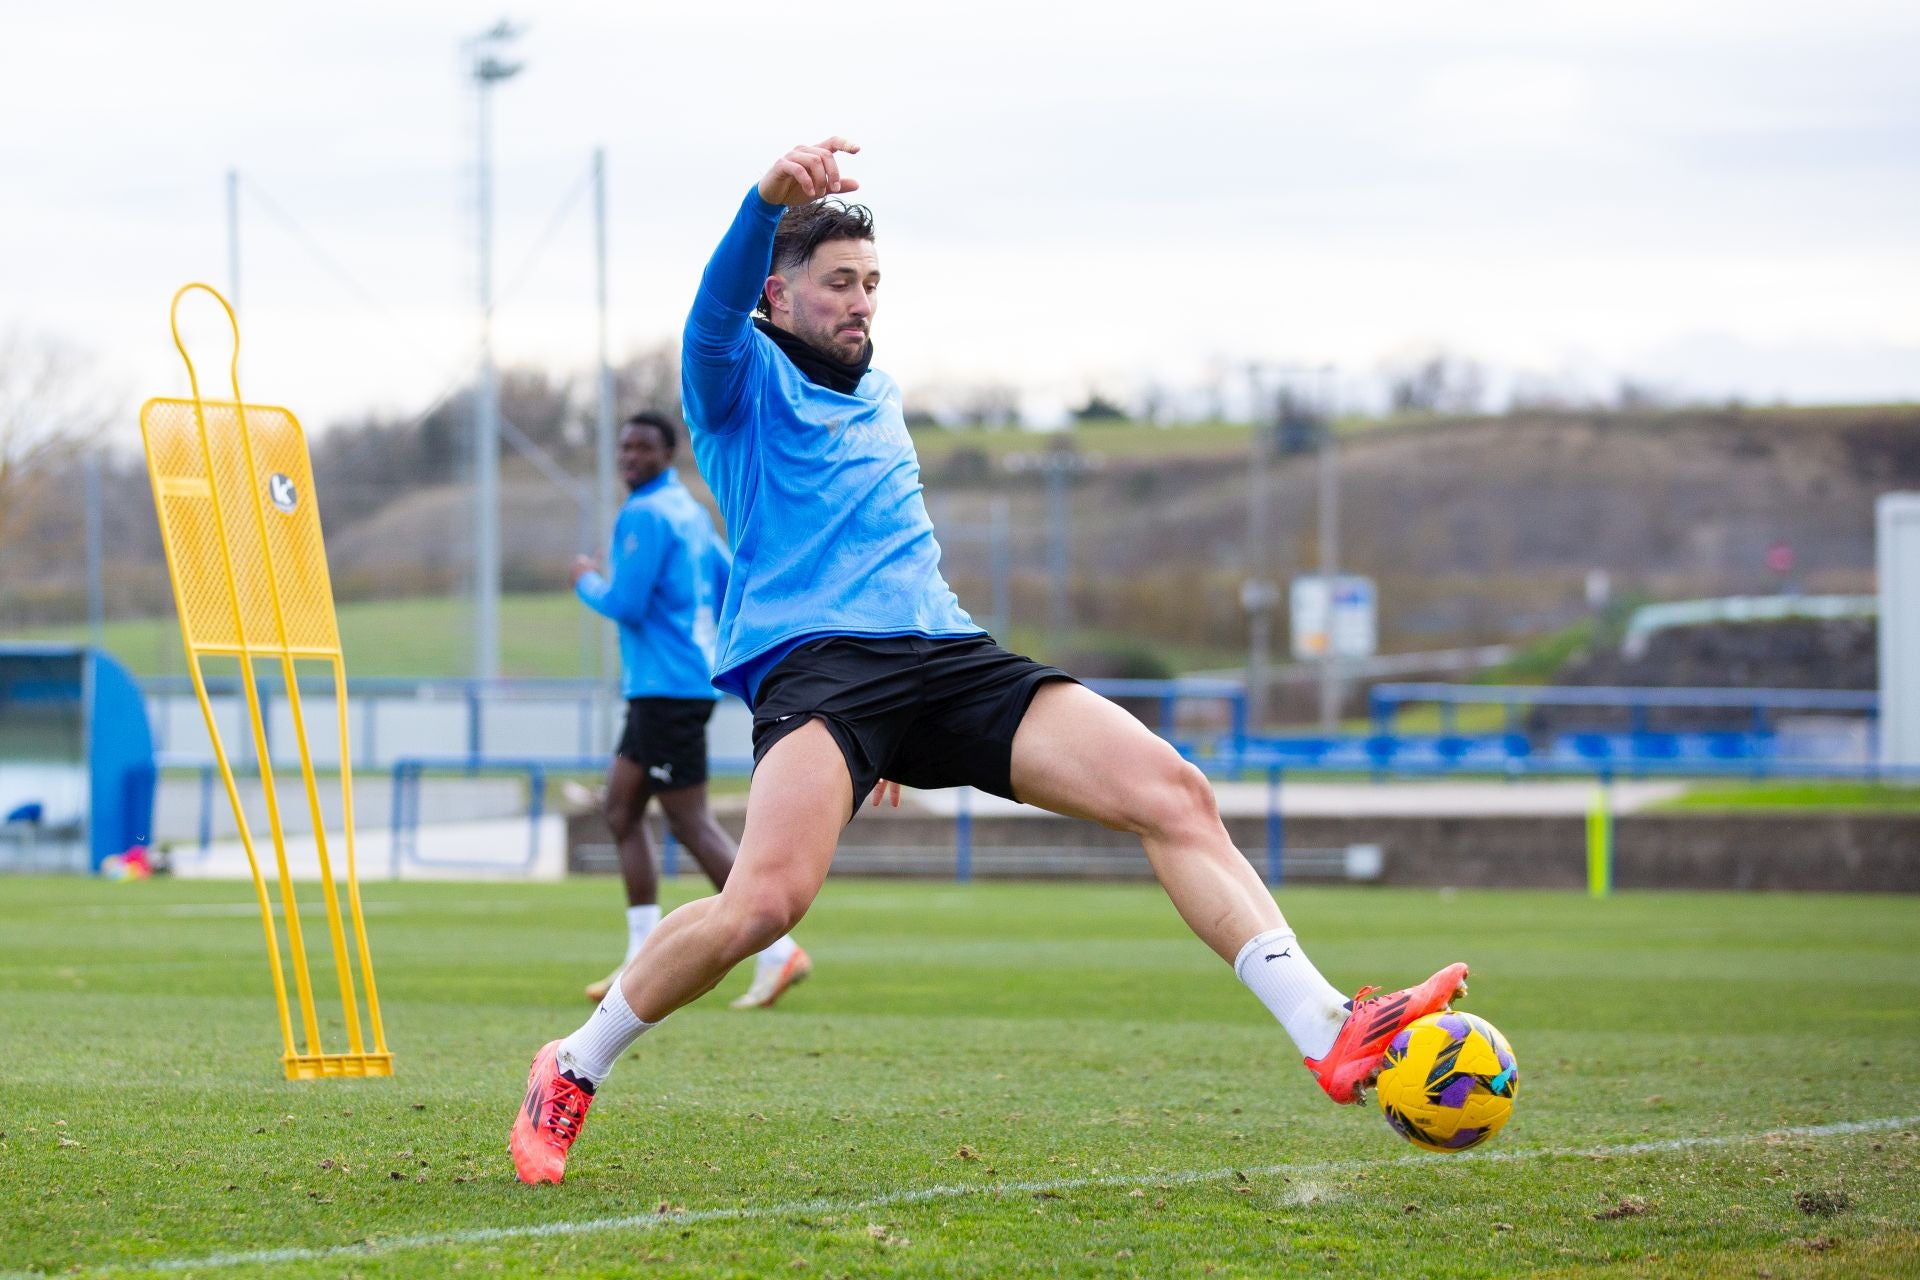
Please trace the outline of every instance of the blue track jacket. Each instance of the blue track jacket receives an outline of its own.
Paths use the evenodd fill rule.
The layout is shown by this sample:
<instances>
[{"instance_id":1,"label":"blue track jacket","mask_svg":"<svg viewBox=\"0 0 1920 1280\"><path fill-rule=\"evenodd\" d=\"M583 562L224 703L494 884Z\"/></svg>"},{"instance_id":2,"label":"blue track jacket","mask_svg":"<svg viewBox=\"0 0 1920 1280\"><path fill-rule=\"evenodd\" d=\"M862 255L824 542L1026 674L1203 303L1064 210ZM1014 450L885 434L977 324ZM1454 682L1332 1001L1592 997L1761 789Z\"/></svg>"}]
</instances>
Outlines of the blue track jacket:
<instances>
[{"instance_id":1,"label":"blue track jacket","mask_svg":"<svg viewBox=\"0 0 1920 1280\"><path fill-rule=\"evenodd\" d=\"M596 572L581 575L575 592L588 607L617 622L623 672L623 697L717 698L711 677L716 648L718 603L727 589L730 558L707 513L690 494L672 469L632 493L617 516L608 557L610 578Z\"/></svg>"},{"instance_id":2,"label":"blue track jacket","mask_svg":"<svg viewBox=\"0 0 1920 1280\"><path fill-rule=\"evenodd\" d=\"M924 504L917 456L904 421L900 391L888 374L871 369L851 395L812 383L750 320L770 267L774 231L784 207L763 201L755 188L748 195L706 269L685 329L682 371L683 405L699 466L724 515L733 549L733 568L720 614L720 651L712 683L752 703L761 677L785 654L808 639L831 635L948 637L981 634L939 572L940 551Z\"/></svg>"}]
</instances>

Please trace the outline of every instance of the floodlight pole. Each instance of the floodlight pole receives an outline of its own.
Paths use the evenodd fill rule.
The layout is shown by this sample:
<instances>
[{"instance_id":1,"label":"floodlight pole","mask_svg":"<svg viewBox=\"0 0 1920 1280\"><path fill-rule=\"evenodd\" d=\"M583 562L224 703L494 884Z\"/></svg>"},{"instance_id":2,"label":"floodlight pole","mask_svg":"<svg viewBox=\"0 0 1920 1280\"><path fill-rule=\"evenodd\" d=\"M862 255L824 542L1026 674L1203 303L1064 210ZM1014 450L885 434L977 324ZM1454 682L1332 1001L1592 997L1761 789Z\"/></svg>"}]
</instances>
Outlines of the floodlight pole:
<instances>
[{"instance_id":1,"label":"floodlight pole","mask_svg":"<svg viewBox=\"0 0 1920 1280\"><path fill-rule=\"evenodd\" d=\"M229 168L226 177L226 199L228 258L228 301L237 314L241 304L240 285L239 214L238 168Z\"/></svg>"},{"instance_id":2,"label":"floodlight pole","mask_svg":"<svg viewBox=\"0 0 1920 1280\"><path fill-rule=\"evenodd\" d=\"M992 591L992 630L1006 643L1011 624L1010 563L1009 539L1010 517L1010 500L1004 495L996 495L990 501L990 545L989 550Z\"/></svg>"},{"instance_id":3,"label":"floodlight pole","mask_svg":"<svg viewBox=\"0 0 1920 1280\"><path fill-rule=\"evenodd\" d=\"M104 622L104 538L102 512L102 493L100 452L97 446L88 450L83 460L89 631L91 642L96 648L103 648L105 643Z\"/></svg>"},{"instance_id":4,"label":"floodlight pole","mask_svg":"<svg viewBox=\"0 0 1920 1280\"><path fill-rule=\"evenodd\" d=\"M1242 586L1241 602L1249 623L1247 679L1248 721L1255 733L1263 728L1270 708L1270 665L1272 616L1279 595L1271 579L1268 522L1270 432L1260 365L1252 364L1248 369L1252 406L1249 466L1248 545L1247 577Z\"/></svg>"},{"instance_id":5,"label":"floodlight pole","mask_svg":"<svg viewBox=\"0 0 1920 1280\"><path fill-rule=\"evenodd\" d=\"M499 497L500 426L498 381L491 344L492 294L492 215L491 88L518 73L524 64L503 62L495 52L521 33L504 20L468 44L473 54L472 75L478 91L478 164L477 169L478 287L480 314L480 355L475 401L475 448L474 611L473 678L487 682L500 675L499 630L501 547Z\"/></svg>"},{"instance_id":6,"label":"floodlight pole","mask_svg":"<svg viewBox=\"0 0 1920 1280\"><path fill-rule=\"evenodd\" d=\"M1318 451L1320 572L1326 596L1327 621L1326 644L1320 662L1320 717L1322 733L1329 736L1337 732L1341 698L1340 658L1334 641L1335 591L1334 581L1339 571L1338 473L1337 450L1334 438L1334 407L1332 403L1331 372L1328 368L1321 409L1322 419Z\"/></svg>"},{"instance_id":7,"label":"floodlight pole","mask_svg":"<svg viewBox=\"0 0 1920 1280\"><path fill-rule=\"evenodd\" d=\"M609 355L609 300L608 287L606 154L604 146L595 148L593 163L595 270L598 329L598 394L596 424L596 537L609 538L618 504L616 477L615 391ZM617 631L610 621L601 627L598 679L604 687L618 670Z\"/></svg>"},{"instance_id":8,"label":"floodlight pole","mask_svg":"<svg viewBox=\"0 0 1920 1280\"><path fill-rule=\"evenodd\" d=\"M1049 629L1056 644L1072 628L1073 619L1070 597L1070 533L1071 514L1068 491L1068 472L1073 463L1072 454L1051 451L1044 455L1048 522L1048 560L1051 589L1049 595Z\"/></svg>"}]
</instances>

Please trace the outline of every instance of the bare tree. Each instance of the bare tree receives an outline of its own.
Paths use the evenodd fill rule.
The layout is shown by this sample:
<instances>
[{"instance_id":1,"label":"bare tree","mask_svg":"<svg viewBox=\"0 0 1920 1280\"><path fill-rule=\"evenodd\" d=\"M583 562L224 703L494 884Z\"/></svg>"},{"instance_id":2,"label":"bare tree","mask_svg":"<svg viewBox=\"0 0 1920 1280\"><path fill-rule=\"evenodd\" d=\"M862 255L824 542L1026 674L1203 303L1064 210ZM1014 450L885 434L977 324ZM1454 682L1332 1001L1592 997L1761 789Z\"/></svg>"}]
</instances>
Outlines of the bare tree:
<instances>
[{"instance_id":1,"label":"bare tree","mask_svg":"<svg viewBox=\"0 0 1920 1280\"><path fill-rule=\"evenodd\" d=\"M1631 376L1623 376L1618 383L1615 395L1615 404L1623 411L1650 411L1671 407L1678 399L1665 388L1655 383L1638 379Z\"/></svg>"},{"instance_id":2,"label":"bare tree","mask_svg":"<svg viewBox=\"0 0 1920 1280\"><path fill-rule=\"evenodd\" d=\"M1412 366L1389 371L1389 398L1393 411L1403 413L1446 413L1469 414L1479 411L1484 391L1484 371L1476 362L1455 358L1443 352L1432 355Z\"/></svg>"},{"instance_id":3,"label":"bare tree","mask_svg":"<svg viewBox=\"0 0 1920 1280\"><path fill-rule=\"evenodd\" d=\"M960 386L952 394L952 412L958 424L967 427L1018 426L1022 424L1019 390L1010 384L982 382Z\"/></svg>"},{"instance_id":4,"label":"bare tree","mask_svg":"<svg viewBox=\"0 0 1920 1280\"><path fill-rule=\"evenodd\" d=\"M0 545L4 545L17 524L25 518L27 505L42 480L97 444L111 418L111 409L86 356L72 345L51 337L11 331L0 336Z\"/></svg>"},{"instance_id":5,"label":"bare tree","mask_svg":"<svg viewBox=\"0 0 1920 1280\"><path fill-rule=\"evenodd\" d=\"M1148 380L1140 390L1138 402L1140 420L1149 424L1157 425L1169 418L1172 412L1175 400L1175 393L1168 385L1156 380Z\"/></svg>"},{"instance_id":6,"label":"bare tree","mask_svg":"<svg viewBox=\"0 0 1920 1280\"><path fill-rule=\"evenodd\" d=\"M663 343L634 349L614 370L616 419L644 409L650 409L678 419L681 413L679 351L674 343Z\"/></svg>"}]
</instances>

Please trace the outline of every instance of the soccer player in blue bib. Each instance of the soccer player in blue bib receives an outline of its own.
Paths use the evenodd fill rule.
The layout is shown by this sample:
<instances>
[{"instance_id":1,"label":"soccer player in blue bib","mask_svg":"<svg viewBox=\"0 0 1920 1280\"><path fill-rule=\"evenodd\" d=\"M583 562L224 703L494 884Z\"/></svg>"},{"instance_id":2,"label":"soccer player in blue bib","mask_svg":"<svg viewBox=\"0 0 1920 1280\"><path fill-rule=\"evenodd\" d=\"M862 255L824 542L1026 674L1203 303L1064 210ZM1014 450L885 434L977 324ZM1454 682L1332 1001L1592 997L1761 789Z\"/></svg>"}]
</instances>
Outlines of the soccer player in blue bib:
<instances>
[{"instance_id":1,"label":"soccer player in blue bib","mask_svg":"<svg viewBox=\"0 0 1920 1280\"><path fill-rule=\"evenodd\" d=\"M644 410L625 420L618 441L618 467L631 492L616 520L605 574L586 556L577 557L571 570L575 591L585 605L618 624L626 714L624 730L608 773L603 811L615 842L627 897L628 945L624 960L605 978L587 985L586 995L598 1005L660 919L657 870L642 816L656 796L672 832L717 888L723 887L733 864L735 844L714 819L709 803L706 727L718 696L711 682L719 611L731 560L707 513L687 491L672 466L679 435L670 418ZM766 1008L811 971L811 960L790 937L779 938L759 954L752 988L733 1003L740 1008Z\"/></svg>"},{"instance_id":2,"label":"soccer player in blue bib","mask_svg":"<svg viewBox=\"0 0 1920 1280\"><path fill-rule=\"evenodd\" d=\"M1003 650L968 617L945 582L896 383L870 364L881 275L870 212L838 198L859 188L837 159L859 149L840 137L789 150L748 193L705 271L684 333L683 398L698 461L727 522L735 562L721 610L714 683L753 705L756 767L737 861L723 891L668 914L585 1025L537 1052L509 1144L520 1180L558 1183L595 1091L630 1044L800 920L821 888L842 829L863 799L898 798L898 787L970 786L1139 835L1154 873L1184 919L1274 1014L1335 1102L1356 1102L1394 1034L1463 991L1466 965L1450 964L1419 985L1383 997L1368 987L1349 1000L1314 969L1269 892L1225 831L1206 777L1128 713L1056 670Z\"/></svg>"}]
</instances>

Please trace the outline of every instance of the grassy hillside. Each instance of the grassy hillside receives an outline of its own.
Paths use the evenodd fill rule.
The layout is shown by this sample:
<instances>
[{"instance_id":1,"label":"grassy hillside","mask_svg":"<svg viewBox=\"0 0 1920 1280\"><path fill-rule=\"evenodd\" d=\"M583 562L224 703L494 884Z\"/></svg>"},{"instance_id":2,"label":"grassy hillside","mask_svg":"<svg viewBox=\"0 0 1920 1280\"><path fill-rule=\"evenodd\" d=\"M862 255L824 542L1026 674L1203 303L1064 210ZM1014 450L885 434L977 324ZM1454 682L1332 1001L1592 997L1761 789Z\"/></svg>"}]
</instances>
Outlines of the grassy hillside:
<instances>
[{"instance_id":1,"label":"grassy hillside","mask_svg":"<svg viewBox=\"0 0 1920 1280\"><path fill-rule=\"evenodd\" d=\"M348 602L337 610L347 669L352 676L457 677L469 673L470 612L467 600L459 597L433 597L416 599ZM570 593L507 595L502 599L502 667L509 676L560 677L583 675L581 619L585 612ZM185 668L177 622L171 617L110 622L105 629L105 647L137 675L184 674ZM11 631L0 638L86 643L89 633L83 625Z\"/></svg>"},{"instance_id":2,"label":"grassy hillside","mask_svg":"<svg viewBox=\"0 0 1920 1280\"><path fill-rule=\"evenodd\" d=\"M470 672L470 608L466 598L437 596L416 599L346 602L336 609L349 676L462 677ZM583 656L582 625L588 614L571 593L509 594L502 598L501 656L504 675L523 678L564 678L596 673L591 652ZM105 647L138 676L186 673L177 623L169 617L109 622L105 629ZM1080 630L1054 638L1039 628L1015 625L1002 639L1018 650L1048 661L1067 662L1092 674L1148 674L1136 671L1092 671L1087 655L1125 655L1142 649L1140 640L1123 632ZM1226 666L1244 660L1244 653L1221 646L1176 643L1151 646L1151 653L1167 674ZM85 625L0 630L0 639L78 644L90 641Z\"/></svg>"},{"instance_id":3,"label":"grassy hillside","mask_svg":"<svg viewBox=\"0 0 1920 1280\"><path fill-rule=\"evenodd\" d=\"M1861 406L1820 410L1691 409L1645 413L1582 411L1467 419L1430 418L1340 423L1340 566L1374 577L1380 588L1382 643L1390 652L1539 636L1585 618L1587 574L1605 570L1616 595L1663 599L1775 589L1765 554L1774 541L1792 546L1803 591L1867 591L1872 583L1873 501L1884 492L1920 486L1920 408ZM1068 443L1102 462L1068 484L1069 589L1074 626L1147 643L1164 652L1242 650L1248 629L1239 593L1248 571L1248 426L1209 422L1185 426L1083 425L1065 433L927 430L916 436L948 579L971 606L990 599L995 564L1007 566L1015 618L1036 622L1051 614L1054 512L1043 476L1011 459ZM415 484L358 519L328 526L334 582L345 600L452 595L469 574L467 494L462 486ZM603 539L551 485L510 460L503 470L506 588L562 599L568 560ZM0 555L0 622L77 616L84 608L83 556L72 502L47 502L47 527L28 530ZM1270 474L1264 571L1279 582L1319 567L1319 471L1311 453L1276 459ZM108 536L107 592L110 616L165 612L165 581L139 486L131 485ZM511 628L510 642L536 647L507 665L521 674L569 674L580 670L577 635L563 605ZM424 630L450 630L454 643L434 643L437 670L459 671L464 627L454 606L396 625L406 646ZM356 670L395 669L377 624ZM681 471L696 497L707 493L690 462ZM1004 556L996 560L995 528L1005 528Z\"/></svg>"}]
</instances>

